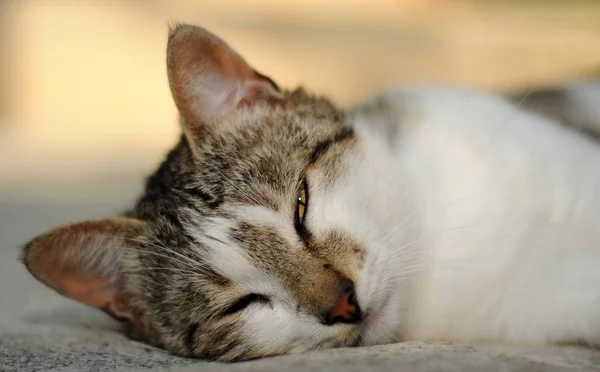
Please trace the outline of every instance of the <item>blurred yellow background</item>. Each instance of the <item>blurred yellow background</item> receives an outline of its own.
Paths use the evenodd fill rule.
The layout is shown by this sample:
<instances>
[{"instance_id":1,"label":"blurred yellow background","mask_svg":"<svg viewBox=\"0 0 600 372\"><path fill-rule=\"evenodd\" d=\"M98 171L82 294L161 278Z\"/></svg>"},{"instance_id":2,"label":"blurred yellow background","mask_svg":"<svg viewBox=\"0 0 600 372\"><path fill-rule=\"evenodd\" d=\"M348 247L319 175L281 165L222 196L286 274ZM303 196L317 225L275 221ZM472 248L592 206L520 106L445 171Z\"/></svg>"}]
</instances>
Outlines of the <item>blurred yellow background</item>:
<instances>
[{"instance_id":1,"label":"blurred yellow background","mask_svg":"<svg viewBox=\"0 0 600 372\"><path fill-rule=\"evenodd\" d=\"M0 0L0 200L87 198L86 184L109 185L120 177L140 178L155 166L178 135L175 106L171 102L164 65L167 25L171 20L202 25L223 38L243 55L255 68L288 88L300 84L329 96L342 105L351 104L386 87L398 84L447 83L493 90L510 90L567 83L600 72L600 1L555 0L533 1L390 0L313 0L297 1L275 0Z\"/></svg>"}]
</instances>

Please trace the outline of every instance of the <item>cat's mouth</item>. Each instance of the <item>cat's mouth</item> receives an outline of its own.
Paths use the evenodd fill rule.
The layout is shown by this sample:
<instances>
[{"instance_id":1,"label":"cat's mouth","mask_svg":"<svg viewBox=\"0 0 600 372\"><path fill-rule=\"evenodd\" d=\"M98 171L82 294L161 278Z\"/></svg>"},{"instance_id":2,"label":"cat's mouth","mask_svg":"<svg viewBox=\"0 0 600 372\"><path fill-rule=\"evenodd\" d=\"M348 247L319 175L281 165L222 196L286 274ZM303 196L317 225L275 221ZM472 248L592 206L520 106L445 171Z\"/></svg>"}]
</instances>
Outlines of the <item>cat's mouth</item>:
<instances>
[{"instance_id":1,"label":"cat's mouth","mask_svg":"<svg viewBox=\"0 0 600 372\"><path fill-rule=\"evenodd\" d=\"M392 295L389 292L382 300L378 301L376 305L365 311L359 324L354 325L352 330L346 334L346 336L342 338L329 339L316 345L313 349L318 349L330 347L354 347L369 346L377 343L372 340L378 340L382 338L378 331L381 329L381 314L385 312L385 310L389 303Z\"/></svg>"}]
</instances>

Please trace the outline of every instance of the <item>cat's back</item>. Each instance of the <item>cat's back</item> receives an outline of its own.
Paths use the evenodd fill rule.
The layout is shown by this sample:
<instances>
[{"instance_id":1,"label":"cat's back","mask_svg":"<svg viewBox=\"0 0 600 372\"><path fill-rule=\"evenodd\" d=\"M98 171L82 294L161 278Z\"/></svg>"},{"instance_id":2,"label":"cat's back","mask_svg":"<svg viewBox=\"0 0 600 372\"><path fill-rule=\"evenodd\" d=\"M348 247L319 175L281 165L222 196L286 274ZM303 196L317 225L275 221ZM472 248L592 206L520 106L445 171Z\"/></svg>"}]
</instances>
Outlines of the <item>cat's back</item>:
<instances>
[{"instance_id":1,"label":"cat's back","mask_svg":"<svg viewBox=\"0 0 600 372\"><path fill-rule=\"evenodd\" d=\"M516 216L536 216L543 220L569 218L595 226L600 223L600 202L596 189L600 191L600 142L579 129L562 123L523 106L523 99L517 103L501 96L464 89L422 86L388 91L360 107L358 125L383 133L383 138L393 138L390 142L396 153L396 164L406 172L418 196L432 210L446 209L453 200L463 200L462 206L472 203L476 206L494 204L505 213L510 213ZM460 211L461 203L453 202L452 206ZM449 215L455 220L460 220L455 212Z\"/></svg>"},{"instance_id":2,"label":"cat's back","mask_svg":"<svg viewBox=\"0 0 600 372\"><path fill-rule=\"evenodd\" d=\"M600 136L600 80L575 84L555 89L528 90L507 94L493 93L458 87L441 85L433 86L424 85L392 88L352 108L350 112L359 113L371 120L378 117L395 118L397 125L406 127L424 121L419 119L443 116L443 125L453 122L466 125L474 124L480 127L501 126L514 126L514 121L520 122L523 115L528 116L523 119L538 126L558 125L564 127L568 132L579 133L598 140Z\"/></svg>"}]
</instances>

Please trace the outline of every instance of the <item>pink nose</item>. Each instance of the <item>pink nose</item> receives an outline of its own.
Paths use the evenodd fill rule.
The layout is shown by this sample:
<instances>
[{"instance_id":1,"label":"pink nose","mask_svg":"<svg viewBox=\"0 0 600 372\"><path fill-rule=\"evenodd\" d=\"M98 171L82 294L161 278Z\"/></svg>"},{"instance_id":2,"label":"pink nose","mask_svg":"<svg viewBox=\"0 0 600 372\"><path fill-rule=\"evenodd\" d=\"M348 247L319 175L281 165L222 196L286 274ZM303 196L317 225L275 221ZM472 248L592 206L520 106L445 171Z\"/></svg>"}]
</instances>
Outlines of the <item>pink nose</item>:
<instances>
[{"instance_id":1,"label":"pink nose","mask_svg":"<svg viewBox=\"0 0 600 372\"><path fill-rule=\"evenodd\" d=\"M342 293L334 307L327 314L326 318L329 325L337 323L355 323L361 320L361 311L356 299L355 291L352 287L350 289Z\"/></svg>"}]
</instances>

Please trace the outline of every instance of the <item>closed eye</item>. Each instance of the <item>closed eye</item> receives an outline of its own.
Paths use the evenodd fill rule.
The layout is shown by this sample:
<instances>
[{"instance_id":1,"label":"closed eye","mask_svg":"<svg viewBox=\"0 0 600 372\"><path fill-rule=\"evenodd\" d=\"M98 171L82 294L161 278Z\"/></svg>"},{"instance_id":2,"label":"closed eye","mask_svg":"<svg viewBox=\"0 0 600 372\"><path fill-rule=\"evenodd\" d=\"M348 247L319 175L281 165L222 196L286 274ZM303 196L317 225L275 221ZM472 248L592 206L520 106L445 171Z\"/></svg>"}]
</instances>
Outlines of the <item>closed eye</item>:
<instances>
[{"instance_id":1,"label":"closed eye","mask_svg":"<svg viewBox=\"0 0 600 372\"><path fill-rule=\"evenodd\" d=\"M242 297L228 307L222 314L222 316L232 315L239 312L243 310L253 303L270 304L270 299L266 296L259 294L249 294Z\"/></svg>"}]
</instances>

